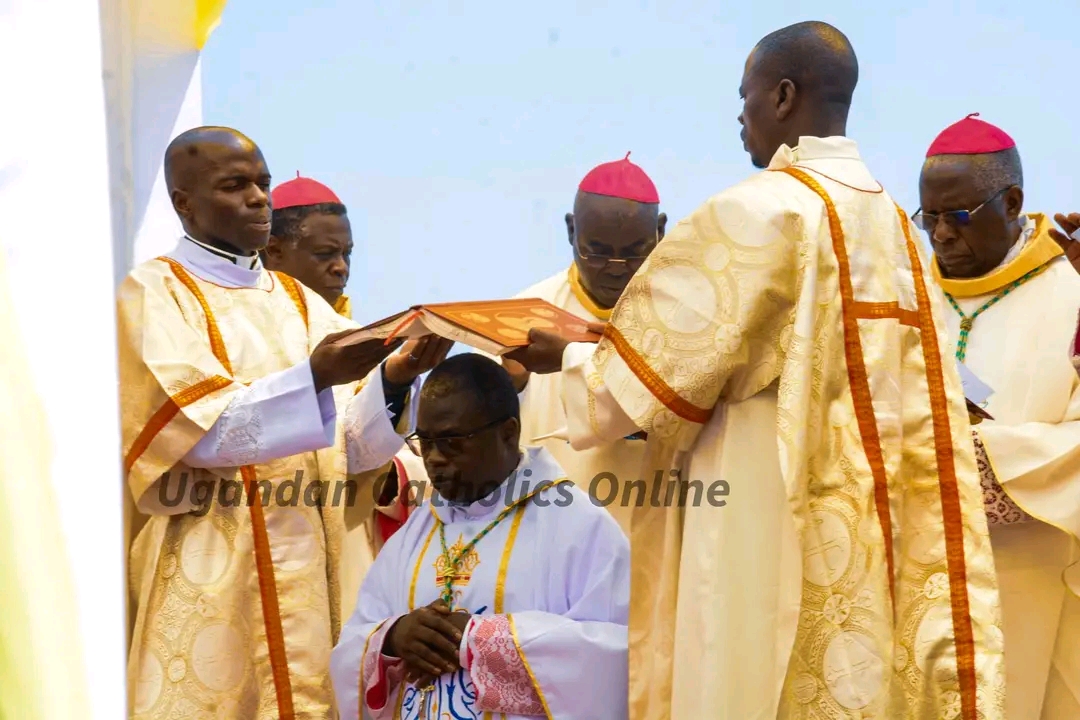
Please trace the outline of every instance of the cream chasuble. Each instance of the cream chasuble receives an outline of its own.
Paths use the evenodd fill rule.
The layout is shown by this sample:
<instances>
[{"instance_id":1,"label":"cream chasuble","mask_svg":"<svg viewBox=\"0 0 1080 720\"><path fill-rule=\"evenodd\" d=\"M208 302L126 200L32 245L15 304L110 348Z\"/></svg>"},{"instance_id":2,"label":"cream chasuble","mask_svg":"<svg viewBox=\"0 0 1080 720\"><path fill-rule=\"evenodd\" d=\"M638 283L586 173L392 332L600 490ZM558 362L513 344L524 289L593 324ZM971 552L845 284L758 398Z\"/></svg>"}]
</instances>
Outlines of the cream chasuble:
<instances>
[{"instance_id":1,"label":"cream chasuble","mask_svg":"<svg viewBox=\"0 0 1080 720\"><path fill-rule=\"evenodd\" d=\"M553 720L616 720L627 717L627 616L629 600L629 542L607 512L593 505L585 493L566 480L554 460L543 448L526 448L517 471L493 495L467 506L447 504L438 494L416 511L381 551L364 583L354 615L347 622L333 654L332 676L343 720L458 720L546 718ZM461 639L459 671L441 676L427 692L403 680L403 662L380 653L387 634L399 617L442 598L451 573L453 607L474 614ZM456 573L447 556L463 556Z\"/></svg>"},{"instance_id":2,"label":"cream chasuble","mask_svg":"<svg viewBox=\"0 0 1080 720\"><path fill-rule=\"evenodd\" d=\"M326 334L357 326L337 315L322 299L287 276L238 265L184 239L173 253L138 266L121 285L118 295L119 360L124 467L136 507L147 519L130 548L130 569L135 618L129 666L129 698L133 718L150 720L179 717L322 719L334 716L328 658L340 628L339 562L344 534L344 505L373 491L356 485L355 475L386 463L403 443L389 421L379 368L364 382L315 392L307 357Z\"/></svg>"},{"instance_id":3,"label":"cream chasuble","mask_svg":"<svg viewBox=\"0 0 1080 720\"><path fill-rule=\"evenodd\" d=\"M629 533L631 512L638 493L630 484L640 480L646 441L624 439L584 450L574 450L566 438L566 416L563 406L561 373L545 375L531 375L524 390L518 397L521 403L522 443L543 446L554 456L571 481L590 494L596 503L607 508L625 532ZM611 313L601 308L587 295L578 278L576 264L569 268L533 286L516 296L521 298L534 297L545 300L585 320L606 322Z\"/></svg>"},{"instance_id":4,"label":"cream chasuble","mask_svg":"<svg viewBox=\"0 0 1080 720\"><path fill-rule=\"evenodd\" d=\"M991 537L1001 592L1006 648L1008 718L1063 720L1080 718L1080 559L1080 379L1070 362L1080 307L1080 278L1047 232L1052 224L1045 215L1029 215L1035 231L1016 257L984 277L967 280L941 279L936 261L932 267L950 305L945 311L952 350L957 350L967 368L994 391L985 409L996 419L982 421L973 431L985 454L984 483L987 487ZM956 308L971 320L961 343L962 320ZM1001 487L1008 497L993 494ZM1014 503L1024 512L1010 511Z\"/></svg>"},{"instance_id":5,"label":"cream chasuble","mask_svg":"<svg viewBox=\"0 0 1080 720\"><path fill-rule=\"evenodd\" d=\"M563 378L571 441L580 448L626 436L636 427L648 432L648 468L676 475L685 484L686 508L664 507L665 494L634 512L631 543L633 564L630 624L630 717L636 720L709 718L831 720L839 718L1001 720L1004 678L998 592L961 381L948 352L941 301L909 220L873 179L850 139L803 137L795 150L782 146L766 171L715 196L669 232L621 296L600 346L571 345L564 357ZM710 501L702 489L724 481L727 493Z\"/></svg>"},{"instance_id":6,"label":"cream chasuble","mask_svg":"<svg viewBox=\"0 0 1080 720\"><path fill-rule=\"evenodd\" d=\"M0 718L15 720L61 719L86 717L89 704L75 590L62 527L54 495L53 456L45 411L34 391L34 381L18 327L9 288L5 248L0 246L0 395L0 595Z\"/></svg>"},{"instance_id":7,"label":"cream chasuble","mask_svg":"<svg viewBox=\"0 0 1080 720\"><path fill-rule=\"evenodd\" d=\"M427 480L421 460L406 447L399 451L392 462L356 476L357 485L365 491L357 496L357 502L345 507L345 538L340 565L341 616L347 618L352 614L362 581L384 542L379 526L378 515L383 515L396 521L404 521L407 513L417 502L415 497L398 498L388 506L379 505L376 498L392 467L397 466L396 473L400 479L405 475L405 487L414 477L417 484ZM351 319L351 301L343 294L332 307L342 317ZM415 423L415 418L403 415L396 430L403 434Z\"/></svg>"}]
</instances>

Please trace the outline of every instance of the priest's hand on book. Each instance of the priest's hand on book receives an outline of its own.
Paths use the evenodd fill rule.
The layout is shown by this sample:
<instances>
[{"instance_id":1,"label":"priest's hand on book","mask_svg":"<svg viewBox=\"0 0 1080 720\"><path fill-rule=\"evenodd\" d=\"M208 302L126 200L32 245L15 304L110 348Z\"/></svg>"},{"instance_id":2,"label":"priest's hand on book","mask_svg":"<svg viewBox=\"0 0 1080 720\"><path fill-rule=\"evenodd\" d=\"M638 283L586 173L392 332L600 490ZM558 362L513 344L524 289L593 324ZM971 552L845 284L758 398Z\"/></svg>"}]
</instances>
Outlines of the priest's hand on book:
<instances>
[{"instance_id":1,"label":"priest's hand on book","mask_svg":"<svg viewBox=\"0 0 1080 720\"><path fill-rule=\"evenodd\" d=\"M506 353L503 357L518 363L531 373L542 374L549 374L562 371L563 354L570 341L555 333L535 328L530 328L528 336L529 342L527 346Z\"/></svg>"},{"instance_id":2,"label":"priest's hand on book","mask_svg":"<svg viewBox=\"0 0 1080 720\"><path fill-rule=\"evenodd\" d=\"M447 672L455 672L459 667L459 648L464 629L470 616L466 613L451 613L440 600L428 606L421 607L398 620L388 633L384 642L383 653L391 657L400 658L405 664L409 679L420 685ZM464 622L457 616L465 615Z\"/></svg>"},{"instance_id":3,"label":"priest's hand on book","mask_svg":"<svg viewBox=\"0 0 1080 720\"><path fill-rule=\"evenodd\" d=\"M409 385L422 374L431 370L445 359L455 343L451 340L434 335L429 335L407 341L399 353L392 355L387 359L384 369L386 380L394 385Z\"/></svg>"},{"instance_id":4,"label":"priest's hand on book","mask_svg":"<svg viewBox=\"0 0 1080 720\"><path fill-rule=\"evenodd\" d=\"M386 345L382 339L373 339L354 344L342 346L333 344L336 340L353 332L353 329L337 333L333 333L324 338L311 354L310 361L316 392L320 392L325 389L359 380L365 377L402 344L403 340L396 340Z\"/></svg>"},{"instance_id":5,"label":"priest's hand on book","mask_svg":"<svg viewBox=\"0 0 1080 720\"><path fill-rule=\"evenodd\" d=\"M1071 213L1067 215L1058 213L1054 218L1061 230L1050 229L1050 233L1053 238L1062 248L1067 258L1075 269L1080 273L1080 213Z\"/></svg>"}]
</instances>

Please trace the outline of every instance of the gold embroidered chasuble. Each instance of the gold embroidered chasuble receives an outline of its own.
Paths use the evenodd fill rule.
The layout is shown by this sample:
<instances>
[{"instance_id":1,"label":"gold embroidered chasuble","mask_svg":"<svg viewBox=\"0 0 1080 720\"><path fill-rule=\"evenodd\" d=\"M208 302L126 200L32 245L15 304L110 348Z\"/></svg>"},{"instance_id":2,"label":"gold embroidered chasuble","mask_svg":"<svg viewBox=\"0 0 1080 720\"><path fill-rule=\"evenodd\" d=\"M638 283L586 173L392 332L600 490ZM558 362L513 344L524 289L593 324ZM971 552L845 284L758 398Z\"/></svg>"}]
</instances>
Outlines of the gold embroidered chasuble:
<instances>
[{"instance_id":1,"label":"gold embroidered chasuble","mask_svg":"<svg viewBox=\"0 0 1080 720\"><path fill-rule=\"evenodd\" d=\"M574 447L586 447L624 436L635 427L648 431L648 471L681 481L687 507L664 507L665 491L635 508L631 535L633 570L630 627L631 719L652 720L708 717L753 718L1001 719L1003 666L997 587L960 378L947 349L941 302L909 221L869 175L851 140L802 138L797 149L782 148L766 171L712 198L669 233L625 290L598 348L571 345L564 360L564 394ZM709 502L700 491L721 480L728 485L723 505Z\"/></svg>"},{"instance_id":2,"label":"gold embroidered chasuble","mask_svg":"<svg viewBox=\"0 0 1080 720\"><path fill-rule=\"evenodd\" d=\"M160 258L137 267L119 288L118 303L120 393L125 474L139 511L149 515L131 546L129 567L135 617L129 662L129 703L137 720L178 717L255 718L327 718L334 712L328 671L329 655L340 629L339 567L344 533L344 506L351 493L363 500L365 489L349 489L342 417L357 383L333 388L339 420L333 447L243 468L207 470L187 467L182 460L214 424L236 391L252 381L301 363L327 334L353 327L313 293L284 274L263 272L258 287L225 288L196 276L175 260ZM198 487L212 486L210 508L199 511ZM240 446L258 441L254 435L235 439ZM164 498L173 498L177 508L163 511ZM247 426L258 429L259 417L252 416Z\"/></svg>"},{"instance_id":3,"label":"gold embroidered chasuble","mask_svg":"<svg viewBox=\"0 0 1080 720\"><path fill-rule=\"evenodd\" d=\"M609 444L580 451L574 449L565 438L566 418L562 400L562 381L560 372L546 375L531 375L525 389L521 394L522 444L543 446L554 456L572 482L609 510L625 533L629 534L634 494L629 492L630 502L625 502L628 484L640 480L645 451L645 441L621 439ZM576 265L572 264L569 268L519 293L517 297L535 297L543 299L586 320L607 321L611 312L599 307L587 294L579 280Z\"/></svg>"},{"instance_id":4,"label":"gold embroidered chasuble","mask_svg":"<svg viewBox=\"0 0 1080 720\"><path fill-rule=\"evenodd\" d=\"M932 265L935 279L967 317L976 316L967 337L964 364L993 390L986 408L995 420L984 420L974 431L986 453L984 484L998 485L1016 505L1030 516L1024 522L1006 522L996 513L990 529L1000 588L1007 653L1007 718L1080 719L1080 515L1080 380L1070 360L1080 306L1080 279L1048 232L1053 223L1043 214L1031 214L1034 232L1015 259L983 277L968 279L942 279L936 261ZM959 341L961 318L954 308L946 307L945 316L952 352ZM979 313L991 300L1002 296Z\"/></svg>"}]
</instances>

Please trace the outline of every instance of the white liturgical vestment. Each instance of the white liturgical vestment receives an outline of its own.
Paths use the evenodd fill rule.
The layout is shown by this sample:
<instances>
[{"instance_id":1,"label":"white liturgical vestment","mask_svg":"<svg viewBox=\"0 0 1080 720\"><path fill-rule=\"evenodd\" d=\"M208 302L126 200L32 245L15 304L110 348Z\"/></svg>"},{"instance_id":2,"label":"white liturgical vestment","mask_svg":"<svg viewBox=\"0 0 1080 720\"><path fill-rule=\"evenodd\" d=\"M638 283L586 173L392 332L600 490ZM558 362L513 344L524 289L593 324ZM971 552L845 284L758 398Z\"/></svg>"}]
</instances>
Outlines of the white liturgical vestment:
<instances>
[{"instance_id":1,"label":"white liturgical vestment","mask_svg":"<svg viewBox=\"0 0 1080 720\"><path fill-rule=\"evenodd\" d=\"M593 504L584 492L565 480L558 465L543 448L526 448L517 471L495 493L468 506L449 504L436 493L393 535L378 555L361 588L356 610L344 628L330 665L341 718L473 720L490 717L583 720L615 720L627 717L627 617L629 601L629 542L609 513ZM465 556L453 589L453 609L472 613L459 649L460 670L442 675L427 692L403 680L404 662L381 653L388 632L401 616L441 599L448 564L442 544L454 556L497 518L502 517Z\"/></svg>"}]
</instances>

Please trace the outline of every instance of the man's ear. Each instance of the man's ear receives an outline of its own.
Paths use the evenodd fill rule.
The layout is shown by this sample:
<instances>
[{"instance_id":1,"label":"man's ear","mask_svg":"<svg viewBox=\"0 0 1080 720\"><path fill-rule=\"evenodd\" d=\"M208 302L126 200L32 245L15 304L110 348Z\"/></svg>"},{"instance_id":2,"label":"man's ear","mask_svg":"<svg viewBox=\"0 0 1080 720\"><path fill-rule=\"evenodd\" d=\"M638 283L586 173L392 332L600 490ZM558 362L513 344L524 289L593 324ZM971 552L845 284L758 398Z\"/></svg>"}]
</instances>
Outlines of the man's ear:
<instances>
[{"instance_id":1,"label":"man's ear","mask_svg":"<svg viewBox=\"0 0 1080 720\"><path fill-rule=\"evenodd\" d=\"M1023 210L1023 204L1024 196L1022 188L1018 186L1013 186L1008 189L1004 195L1004 199L1006 215L1009 222L1013 222L1018 219Z\"/></svg>"},{"instance_id":2,"label":"man's ear","mask_svg":"<svg viewBox=\"0 0 1080 720\"><path fill-rule=\"evenodd\" d=\"M785 120L794 112L796 100L797 90L793 82L788 79L782 79L775 90L776 102L776 117L777 121L781 122Z\"/></svg>"},{"instance_id":3,"label":"man's ear","mask_svg":"<svg viewBox=\"0 0 1080 720\"><path fill-rule=\"evenodd\" d=\"M658 237L658 241L663 239L665 235L666 228L666 224L668 219L665 212L658 215L657 229Z\"/></svg>"},{"instance_id":4,"label":"man's ear","mask_svg":"<svg viewBox=\"0 0 1080 720\"><path fill-rule=\"evenodd\" d=\"M190 221L193 215L190 204L190 200L186 191L179 189L174 189L171 194L170 198L175 211L182 219Z\"/></svg>"},{"instance_id":5,"label":"man's ear","mask_svg":"<svg viewBox=\"0 0 1080 720\"><path fill-rule=\"evenodd\" d=\"M567 213L564 218L566 224L568 235L568 240L572 246L574 242L574 217L572 213Z\"/></svg>"},{"instance_id":6,"label":"man's ear","mask_svg":"<svg viewBox=\"0 0 1080 720\"><path fill-rule=\"evenodd\" d=\"M274 264L279 263L283 260L284 250L283 246L287 242L281 238L271 235L266 246L263 251L265 257Z\"/></svg>"},{"instance_id":7,"label":"man's ear","mask_svg":"<svg viewBox=\"0 0 1080 720\"><path fill-rule=\"evenodd\" d=\"M501 434L504 440L508 445L512 445L516 448L520 443L520 437L521 427L518 418L510 418L510 420L504 423L501 429Z\"/></svg>"}]
</instances>

